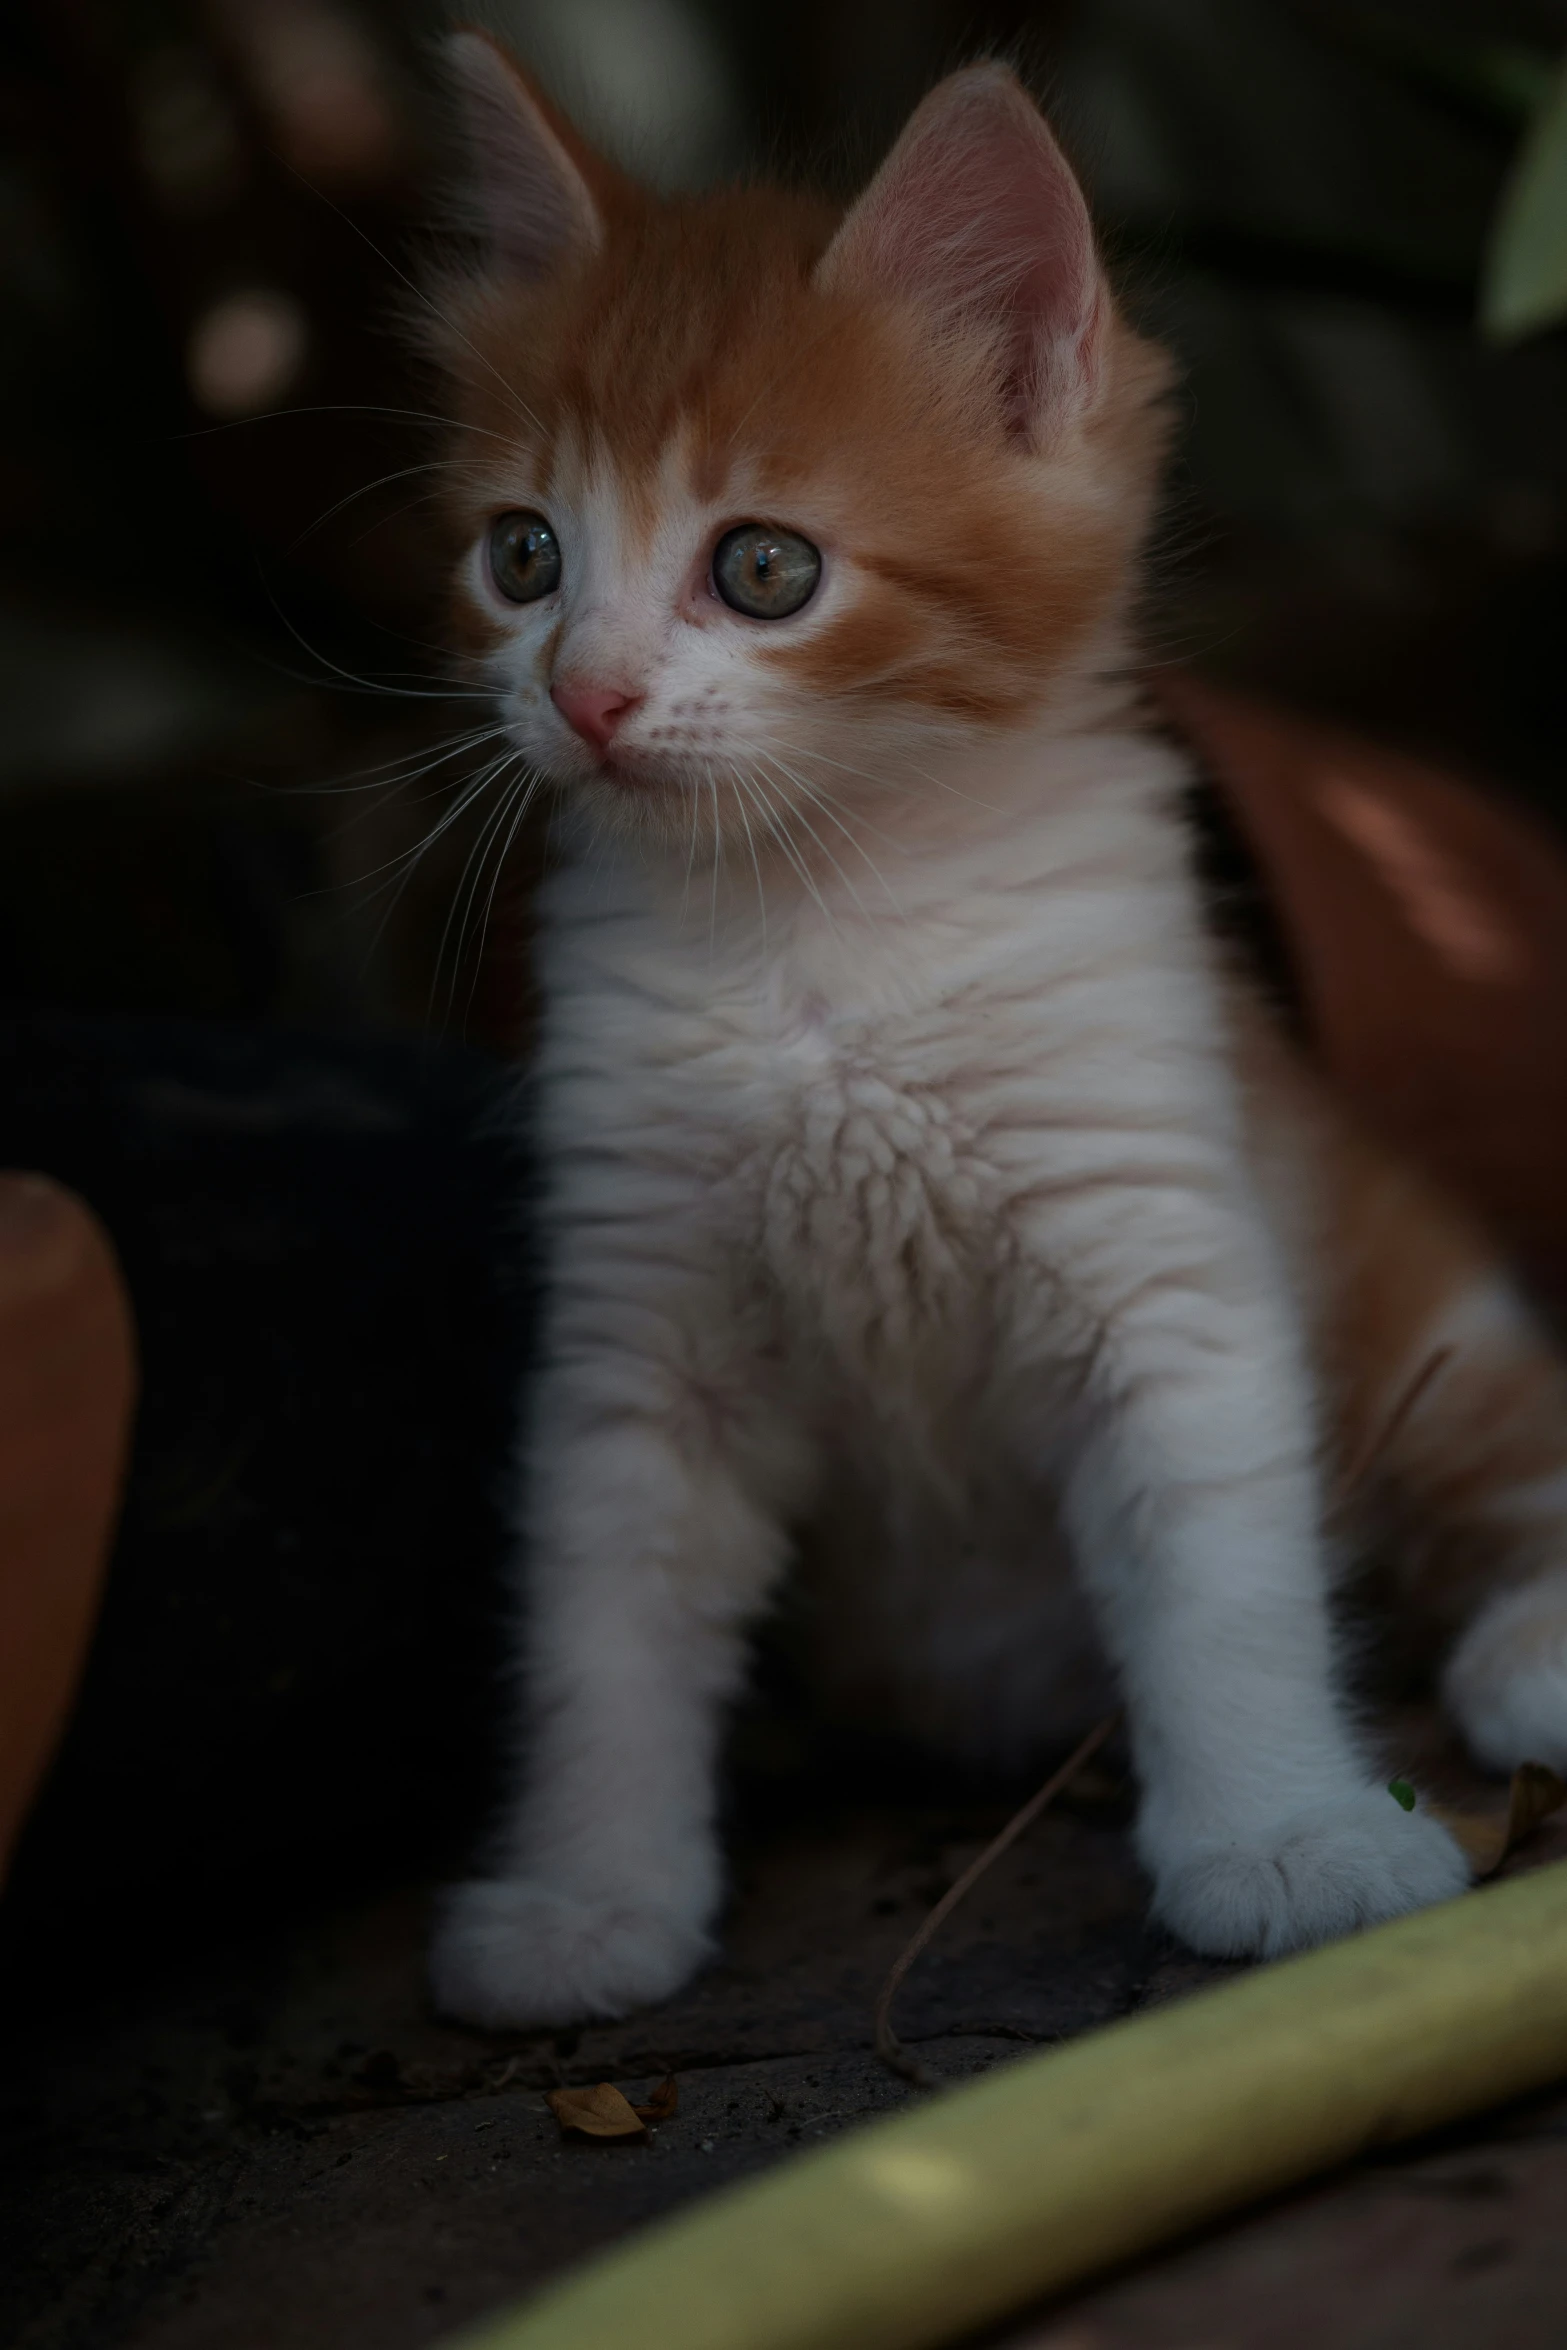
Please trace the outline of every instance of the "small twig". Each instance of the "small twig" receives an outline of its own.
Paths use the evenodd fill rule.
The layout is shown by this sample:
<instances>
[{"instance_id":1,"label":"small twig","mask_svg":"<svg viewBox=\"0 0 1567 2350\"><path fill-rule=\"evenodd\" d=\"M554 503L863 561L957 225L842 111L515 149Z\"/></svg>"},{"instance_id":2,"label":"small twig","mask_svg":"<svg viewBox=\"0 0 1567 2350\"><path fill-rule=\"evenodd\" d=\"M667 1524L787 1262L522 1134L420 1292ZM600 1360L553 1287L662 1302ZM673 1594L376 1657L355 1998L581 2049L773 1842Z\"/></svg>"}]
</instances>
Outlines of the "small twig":
<instances>
[{"instance_id":1,"label":"small twig","mask_svg":"<svg viewBox=\"0 0 1567 2350\"><path fill-rule=\"evenodd\" d=\"M1329 1503L1336 1511L1345 1507L1369 1472L1389 1449L1434 1381L1453 1359L1455 1349L1449 1344L1434 1349L1394 1403L1380 1427L1376 1428L1339 1470Z\"/></svg>"},{"instance_id":2,"label":"small twig","mask_svg":"<svg viewBox=\"0 0 1567 2350\"><path fill-rule=\"evenodd\" d=\"M944 2081L908 2053L890 2024L892 2004L910 1968L943 1924L988 1869L1072 1781L1119 1724L1123 1715L1119 1707L1095 1726L1058 1770L1026 1801L928 1913L891 1968L873 2012L876 2054L895 2072L925 2090L945 2086Z\"/></svg>"}]
</instances>

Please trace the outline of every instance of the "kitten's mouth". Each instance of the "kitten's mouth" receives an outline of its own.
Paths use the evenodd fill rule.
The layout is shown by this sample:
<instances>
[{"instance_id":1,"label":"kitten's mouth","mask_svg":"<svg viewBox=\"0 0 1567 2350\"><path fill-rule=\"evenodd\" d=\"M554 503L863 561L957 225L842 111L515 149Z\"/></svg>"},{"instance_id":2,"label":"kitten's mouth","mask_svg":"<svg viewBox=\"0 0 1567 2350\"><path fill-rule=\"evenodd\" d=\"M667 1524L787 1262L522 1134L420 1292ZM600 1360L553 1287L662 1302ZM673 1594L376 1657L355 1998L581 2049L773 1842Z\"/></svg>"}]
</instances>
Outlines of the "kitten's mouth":
<instances>
[{"instance_id":1,"label":"kitten's mouth","mask_svg":"<svg viewBox=\"0 0 1567 2350\"><path fill-rule=\"evenodd\" d=\"M678 749L661 745L632 745L615 742L601 746L578 746L587 756L561 761L561 783L584 790L609 788L623 798L652 800L704 791L706 762L685 756Z\"/></svg>"},{"instance_id":2,"label":"kitten's mouth","mask_svg":"<svg viewBox=\"0 0 1567 2350\"><path fill-rule=\"evenodd\" d=\"M628 793L642 793L673 788L679 781L673 767L653 754L607 748L599 754L593 780L608 783Z\"/></svg>"}]
</instances>

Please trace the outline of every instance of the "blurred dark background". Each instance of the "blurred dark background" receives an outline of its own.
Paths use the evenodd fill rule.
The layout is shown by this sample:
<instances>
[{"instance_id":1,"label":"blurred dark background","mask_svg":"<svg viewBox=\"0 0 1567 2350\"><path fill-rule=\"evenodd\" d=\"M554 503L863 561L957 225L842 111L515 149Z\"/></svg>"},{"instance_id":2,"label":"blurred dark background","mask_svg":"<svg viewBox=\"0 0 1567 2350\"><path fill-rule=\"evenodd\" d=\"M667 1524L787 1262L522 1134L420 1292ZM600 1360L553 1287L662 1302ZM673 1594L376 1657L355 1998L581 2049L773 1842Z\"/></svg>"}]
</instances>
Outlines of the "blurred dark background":
<instances>
[{"instance_id":1,"label":"blurred dark background","mask_svg":"<svg viewBox=\"0 0 1567 2350\"><path fill-rule=\"evenodd\" d=\"M443 670L429 498L437 397L403 340L443 155L432 8L411 0L11 0L0 34L0 1157L75 1183L109 1221L136 1293L146 1383L131 1496L85 1699L6 1911L183 1869L200 1895L266 1850L281 1873L364 1846L403 1865L468 1833L482 1808L487 1687L497 1665L510 1400L527 1317L505 1066L525 1027L525 842L500 874L482 800L423 846L471 775L475 704ZM1011 55L1045 97L1087 182L1126 301L1181 357L1183 433L1154 563L1150 653L1437 756L1567 821L1567 333L1490 342L1475 324L1484 257L1507 174L1567 44L1567 0L1058 0L961 6L949 0L492 0L482 11L612 152L673 182L775 166L852 187L934 77L982 51Z\"/></svg>"}]
</instances>

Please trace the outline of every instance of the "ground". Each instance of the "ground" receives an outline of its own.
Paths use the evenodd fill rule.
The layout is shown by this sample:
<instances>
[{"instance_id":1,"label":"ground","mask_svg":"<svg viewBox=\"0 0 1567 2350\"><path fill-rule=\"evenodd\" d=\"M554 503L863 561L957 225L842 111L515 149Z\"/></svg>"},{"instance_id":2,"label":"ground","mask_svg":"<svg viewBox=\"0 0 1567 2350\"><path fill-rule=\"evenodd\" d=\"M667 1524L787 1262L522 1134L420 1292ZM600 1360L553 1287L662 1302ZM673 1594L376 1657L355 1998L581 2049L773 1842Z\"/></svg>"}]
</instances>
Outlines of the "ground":
<instances>
[{"instance_id":1,"label":"ground","mask_svg":"<svg viewBox=\"0 0 1567 2350\"><path fill-rule=\"evenodd\" d=\"M22 2350L414 2350L677 2204L903 2103L913 2093L871 2053L870 2010L886 1968L930 1902L1005 1816L998 1800L938 1801L924 1783L904 1798L850 1780L810 1788L743 1827L723 1961L663 2009L618 2025L527 2038L476 2036L431 2017L420 1970L429 1896L413 1888L163 1958L125 1986L106 1936L97 1992L12 1998L4 2060L0 2338ZM997 2334L1009 2350L1284 2350L1332 2339L1340 2350L1542 2350L1567 2336L1567 2097L1544 2097L1414 2149L1382 2155ZM928 2064L956 2077L1224 1976L1146 1926L1145 1890L1126 1843L1124 1795L1106 1772L997 1864L908 1979L897 2021ZM680 2110L641 2144L564 2140L542 2096L550 2085L611 2079L634 2094L676 2073ZM1527 1859L1567 1853L1567 1831L1548 1828Z\"/></svg>"}]
</instances>

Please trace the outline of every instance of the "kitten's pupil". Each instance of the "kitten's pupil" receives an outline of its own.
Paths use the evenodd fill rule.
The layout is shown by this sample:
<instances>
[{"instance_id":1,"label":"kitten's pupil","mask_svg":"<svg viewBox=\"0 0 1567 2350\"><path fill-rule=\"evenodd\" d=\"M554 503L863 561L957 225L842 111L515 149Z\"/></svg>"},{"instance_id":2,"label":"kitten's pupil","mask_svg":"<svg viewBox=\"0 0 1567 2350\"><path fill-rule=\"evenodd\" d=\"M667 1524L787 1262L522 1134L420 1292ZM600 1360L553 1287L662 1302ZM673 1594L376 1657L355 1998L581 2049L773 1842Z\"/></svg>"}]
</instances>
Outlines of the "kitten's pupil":
<instances>
[{"instance_id":1,"label":"kitten's pupil","mask_svg":"<svg viewBox=\"0 0 1567 2350\"><path fill-rule=\"evenodd\" d=\"M562 563L558 540L545 517L530 510L520 510L500 515L491 526L489 541L489 566L496 588L509 600L521 603L537 600L554 592L561 583Z\"/></svg>"},{"instance_id":2,"label":"kitten's pupil","mask_svg":"<svg viewBox=\"0 0 1567 2350\"><path fill-rule=\"evenodd\" d=\"M726 532L715 549L712 571L714 589L734 609L750 617L773 619L786 617L801 609L815 591L822 568L818 549L803 536L758 523L745 523Z\"/></svg>"}]
</instances>

